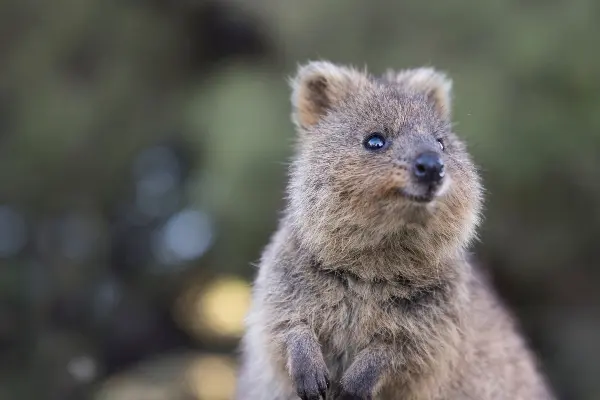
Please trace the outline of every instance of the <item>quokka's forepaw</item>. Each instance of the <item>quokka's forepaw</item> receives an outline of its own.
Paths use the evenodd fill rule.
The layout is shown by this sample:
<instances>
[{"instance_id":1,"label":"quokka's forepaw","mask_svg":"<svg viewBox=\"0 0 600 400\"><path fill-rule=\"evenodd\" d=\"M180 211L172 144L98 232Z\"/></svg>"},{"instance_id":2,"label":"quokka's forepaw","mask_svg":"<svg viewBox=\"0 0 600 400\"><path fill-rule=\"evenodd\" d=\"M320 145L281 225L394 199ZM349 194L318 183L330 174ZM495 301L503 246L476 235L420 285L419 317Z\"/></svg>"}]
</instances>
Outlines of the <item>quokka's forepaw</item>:
<instances>
[{"instance_id":1,"label":"quokka's forepaw","mask_svg":"<svg viewBox=\"0 0 600 400\"><path fill-rule=\"evenodd\" d=\"M330 386L329 376L329 372L318 343L314 339L311 334L305 332L290 339L289 352L289 372L297 393L301 400L326 400L327 391Z\"/></svg>"},{"instance_id":2,"label":"quokka's forepaw","mask_svg":"<svg viewBox=\"0 0 600 400\"><path fill-rule=\"evenodd\" d=\"M330 386L330 383L328 373L325 367L313 369L303 371L299 371L294 378L298 396L303 400L326 400L326 394L327 390Z\"/></svg>"}]
</instances>

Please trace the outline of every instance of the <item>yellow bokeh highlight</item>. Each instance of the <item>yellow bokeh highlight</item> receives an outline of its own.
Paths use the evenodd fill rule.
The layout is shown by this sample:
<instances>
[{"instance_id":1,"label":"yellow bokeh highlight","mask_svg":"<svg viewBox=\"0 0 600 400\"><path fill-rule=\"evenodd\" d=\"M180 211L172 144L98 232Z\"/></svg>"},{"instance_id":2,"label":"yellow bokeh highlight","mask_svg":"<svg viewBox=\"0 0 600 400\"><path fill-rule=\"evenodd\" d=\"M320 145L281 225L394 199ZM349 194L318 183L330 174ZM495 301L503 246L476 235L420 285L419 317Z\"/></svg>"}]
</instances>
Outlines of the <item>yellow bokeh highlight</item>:
<instances>
[{"instance_id":1,"label":"yellow bokeh highlight","mask_svg":"<svg viewBox=\"0 0 600 400\"><path fill-rule=\"evenodd\" d=\"M207 329L221 336L238 337L242 335L244 328L244 319L249 307L251 294L250 285L245 281L239 278L233 277L221 277L209 284L198 299L197 304L197 309Z\"/></svg>"},{"instance_id":2,"label":"yellow bokeh highlight","mask_svg":"<svg viewBox=\"0 0 600 400\"><path fill-rule=\"evenodd\" d=\"M235 363L229 357L213 355L207 355L200 357L191 364L186 374L188 389L200 400L231 400L234 396L236 377Z\"/></svg>"}]
</instances>

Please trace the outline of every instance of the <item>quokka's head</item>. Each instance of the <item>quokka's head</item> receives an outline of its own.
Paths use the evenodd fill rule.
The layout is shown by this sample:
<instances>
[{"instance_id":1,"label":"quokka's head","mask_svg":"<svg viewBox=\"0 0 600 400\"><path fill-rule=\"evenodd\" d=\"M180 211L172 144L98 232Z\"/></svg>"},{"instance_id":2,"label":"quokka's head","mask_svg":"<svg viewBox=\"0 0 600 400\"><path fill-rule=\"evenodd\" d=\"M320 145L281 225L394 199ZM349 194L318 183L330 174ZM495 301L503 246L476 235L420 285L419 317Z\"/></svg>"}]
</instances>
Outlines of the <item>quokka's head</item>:
<instances>
[{"instance_id":1,"label":"quokka's head","mask_svg":"<svg viewBox=\"0 0 600 400\"><path fill-rule=\"evenodd\" d=\"M292 81L292 118L297 128L298 146L291 173L289 192L291 210L303 231L336 232L343 234L357 233L367 241L400 231L431 233L431 240L448 240L459 245L466 244L472 236L478 221L482 191L477 173L463 142L451 129L451 107L452 83L446 75L431 68L419 68L388 72L382 76L374 76L363 71L318 60L301 66Z\"/></svg>"}]
</instances>

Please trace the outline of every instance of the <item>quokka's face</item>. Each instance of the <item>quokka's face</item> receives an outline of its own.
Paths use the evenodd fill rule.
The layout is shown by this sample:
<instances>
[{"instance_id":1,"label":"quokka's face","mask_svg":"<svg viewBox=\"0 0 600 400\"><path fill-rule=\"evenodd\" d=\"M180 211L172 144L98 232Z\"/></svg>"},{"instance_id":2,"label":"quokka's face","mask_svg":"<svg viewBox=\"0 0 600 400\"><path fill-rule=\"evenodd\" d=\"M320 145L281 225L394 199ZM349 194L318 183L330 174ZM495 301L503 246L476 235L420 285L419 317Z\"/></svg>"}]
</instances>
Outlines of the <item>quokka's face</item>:
<instances>
[{"instance_id":1,"label":"quokka's face","mask_svg":"<svg viewBox=\"0 0 600 400\"><path fill-rule=\"evenodd\" d=\"M463 143L450 129L451 83L444 75L432 69L423 68L388 73L382 77L374 77L358 71L318 61L302 68L293 84L294 117L300 136L299 156L292 177L292 188L304 191L307 208L362 226L389 225L391 229L401 223L423 225L436 216L457 224L462 220L474 220L478 211L481 191L477 174Z\"/></svg>"}]
</instances>

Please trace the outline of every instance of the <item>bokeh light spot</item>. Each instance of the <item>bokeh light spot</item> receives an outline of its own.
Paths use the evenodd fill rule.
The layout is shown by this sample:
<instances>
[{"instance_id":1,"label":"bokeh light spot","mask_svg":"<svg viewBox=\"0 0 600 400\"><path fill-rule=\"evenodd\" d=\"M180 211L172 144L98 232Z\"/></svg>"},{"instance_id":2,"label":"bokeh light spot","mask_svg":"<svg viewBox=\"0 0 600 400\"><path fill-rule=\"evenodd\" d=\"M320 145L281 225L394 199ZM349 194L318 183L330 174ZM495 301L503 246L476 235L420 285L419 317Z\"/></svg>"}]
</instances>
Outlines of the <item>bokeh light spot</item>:
<instances>
[{"instance_id":1,"label":"bokeh light spot","mask_svg":"<svg viewBox=\"0 0 600 400\"><path fill-rule=\"evenodd\" d=\"M206 355L199 358L192 363L187 373L187 384L192 393L200 400L231 400L234 396L236 378L235 369L235 364L228 356Z\"/></svg>"},{"instance_id":2,"label":"bokeh light spot","mask_svg":"<svg viewBox=\"0 0 600 400\"><path fill-rule=\"evenodd\" d=\"M210 284L198 299L197 308L206 328L215 333L222 336L233 337L238 337L243 333L244 327L244 319L250 303L250 297L251 293L249 284L240 278L232 277L222 277Z\"/></svg>"}]
</instances>

